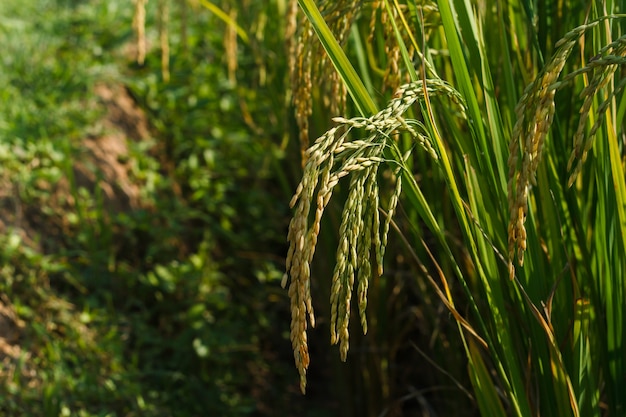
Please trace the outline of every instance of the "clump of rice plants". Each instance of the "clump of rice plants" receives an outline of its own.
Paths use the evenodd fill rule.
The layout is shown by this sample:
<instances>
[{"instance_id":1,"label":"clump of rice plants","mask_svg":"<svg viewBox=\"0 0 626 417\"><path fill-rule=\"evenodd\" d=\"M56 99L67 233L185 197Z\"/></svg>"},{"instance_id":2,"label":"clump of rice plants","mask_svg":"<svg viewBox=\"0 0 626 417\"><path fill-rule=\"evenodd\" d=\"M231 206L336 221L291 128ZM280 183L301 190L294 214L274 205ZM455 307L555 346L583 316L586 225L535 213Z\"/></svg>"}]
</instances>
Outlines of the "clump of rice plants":
<instances>
[{"instance_id":1,"label":"clump of rice plants","mask_svg":"<svg viewBox=\"0 0 626 417\"><path fill-rule=\"evenodd\" d=\"M396 227L416 262L415 276L426 275L455 323L464 349L475 406L483 416L586 415L620 415L626 406L620 392L626 374L623 338L626 214L624 138L626 38L622 35L624 18L617 3L593 3L586 9L549 2L539 13L528 1L519 6L479 2L474 7L456 2L379 1L361 10L360 17L348 23L354 33L374 27L372 37L380 33L378 50L367 50L367 60L355 52L351 60L344 52L344 35L325 23L333 15L308 0L298 2L309 22L299 40L310 44L314 30L352 99L358 117L333 117L335 125L304 152L304 173L291 204L296 210L289 229L287 267L292 316L291 339L303 392L310 359L307 344L307 325L314 326L311 262L317 246L322 216L337 186L346 188L330 296L330 343L339 343L341 359L348 357L350 307L354 284L363 331L367 332L367 293L373 276L383 275L383 257L394 212L404 212L406 228ZM407 84L399 88L381 112L375 101L390 73ZM383 169L392 171L396 184L386 204L381 204L379 184ZM310 114L296 99L298 118ZM434 238L427 243L422 239L423 228ZM365 41L353 36L357 51ZM311 77L296 69L294 77ZM429 177L431 184L418 180Z\"/></svg>"}]
</instances>

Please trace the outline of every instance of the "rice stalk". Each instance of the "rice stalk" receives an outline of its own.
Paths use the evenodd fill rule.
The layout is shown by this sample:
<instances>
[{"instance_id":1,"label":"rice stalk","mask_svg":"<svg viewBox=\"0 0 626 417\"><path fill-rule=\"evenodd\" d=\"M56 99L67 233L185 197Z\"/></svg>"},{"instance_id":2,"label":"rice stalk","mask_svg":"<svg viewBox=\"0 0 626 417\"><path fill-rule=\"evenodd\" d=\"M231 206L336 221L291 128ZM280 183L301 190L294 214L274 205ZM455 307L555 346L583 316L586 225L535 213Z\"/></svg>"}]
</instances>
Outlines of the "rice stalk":
<instances>
[{"instance_id":1,"label":"rice stalk","mask_svg":"<svg viewBox=\"0 0 626 417\"><path fill-rule=\"evenodd\" d=\"M283 287L290 277L289 292L292 313L291 339L303 393L306 386L306 372L309 362L306 331L307 323L314 327L315 321L310 292L311 263L317 242L321 219L334 189L342 178L350 176L348 196L343 209L339 233L340 239L336 254L336 263L331 286L331 344L339 343L341 359L345 361L349 347L350 308L354 283L358 282L357 292L359 312L363 331L367 331L366 309L367 303L367 290L374 266L378 275L383 273L382 263L391 219L401 192L399 176L387 207L388 214L381 230L379 215L380 200L377 177L380 166L385 162L384 151L391 143L394 133L407 132L435 160L438 156L428 137L415 128L420 126L417 122L403 119L404 113L416 102L424 97L425 90L431 95L448 96L463 109L462 101L457 92L441 80L427 80L426 86L420 81L402 86L386 108L370 118L333 118L337 125L318 138L307 151L303 177L290 204L296 211L290 223L288 235L289 246ZM365 138L350 140L351 133L357 130L365 134ZM396 172L402 168L403 161L394 161L391 166ZM372 265L370 253L373 249L375 265Z\"/></svg>"},{"instance_id":2,"label":"rice stalk","mask_svg":"<svg viewBox=\"0 0 626 417\"><path fill-rule=\"evenodd\" d=\"M597 58L588 63L585 67L569 74L558 80L572 49L585 32L598 24L599 20L578 27L568 33L555 45L557 50L540 75L526 88L515 109L517 118L509 144L508 169L508 201L510 217L508 227L508 267L510 280L515 276L514 258L517 252L517 264L523 267L527 236L525 225L528 208L528 193L530 185L536 185L535 177L542 155L546 137L553 120L555 109L554 98L557 90L573 80L575 76L587 73L594 73L591 82L579 94L584 101L581 107L578 127L574 136L574 146L568 164L568 170L571 174L568 180L568 186L572 185L581 168L592 145L593 137L602 123L605 111L614 96L624 88L624 82L620 83L610 96L603 101L598 110L598 118L590 130L585 133L588 116L593 100L601 89L609 82L618 65L626 63L626 37L622 37L603 48Z\"/></svg>"},{"instance_id":3,"label":"rice stalk","mask_svg":"<svg viewBox=\"0 0 626 417\"><path fill-rule=\"evenodd\" d=\"M287 22L287 36L288 60L292 93L292 102L299 131L299 138L303 168L306 163L306 150L310 144L309 132L310 128L309 119L312 114L313 99L312 86L317 86L321 95L322 100L332 114L339 114L344 113L347 91L321 45L315 41L315 35L311 23L305 16L298 12L298 0L291 0L288 7ZM333 34L340 44L344 44L357 14L361 6L361 2L349 0L323 1L318 6Z\"/></svg>"},{"instance_id":4,"label":"rice stalk","mask_svg":"<svg viewBox=\"0 0 626 417\"><path fill-rule=\"evenodd\" d=\"M505 64L501 72L489 68L490 48L482 43L497 31L488 25L495 23L523 26L527 20L545 22L564 15L562 8L547 17L534 12L531 2L525 2L527 17L522 12L508 18L514 7L465 2L440 1L445 37L435 37L430 46L448 48L435 62L443 63L461 96L442 82L430 80L403 88L382 113L356 103L359 112L377 115L349 119L340 117L333 119L338 125L325 134L309 150L303 181L292 202L301 232L290 232L289 266L298 257L309 259L315 249L304 248L317 240L307 238L310 229L314 232L332 193L341 178L349 176L348 197L343 209L331 293L331 343L338 343L344 361L350 344L348 328L353 287L356 282L362 328L366 331L367 290L369 278L381 271L389 219L381 221L376 212L381 200L376 182L381 164L403 174L404 183L398 181L386 207L391 215L404 185L409 206L441 242L443 254L451 260L440 271L453 314L455 310L444 274L451 270L464 288L477 325L477 340L484 340L484 352L467 343L462 328L473 329L471 318L466 324L456 315L480 409L486 415L601 415L599 405L615 380L620 388L624 373L621 359L613 355L623 344L622 298L623 244L623 178L622 151L604 114L624 87L624 80L607 92L602 91L623 61L622 40L612 42L582 68L568 73L566 63L585 33L609 16L576 28L555 44L555 54L519 99L514 75L533 73L531 60L543 60L533 44L555 38L548 32L540 41L518 38L511 45L506 38L491 51L514 46L530 52L518 53L518 63L495 55L496 62ZM569 167L561 155L550 154L550 164L541 163L545 150L560 150L560 143L546 143L555 117L557 91L580 75L588 75L590 80L580 95L581 105ZM413 173L392 136L397 131L405 132L438 160L436 168L425 168L434 178L435 187L445 181L454 211L435 219L431 212L446 205L425 200L413 180ZM588 194L601 200L576 207L583 199L566 190L559 171L574 175L580 170L598 128L607 133L608 141L597 143L596 174L588 183L597 187ZM423 126L415 120L404 119L403 101L420 88L418 101L427 95L444 94L461 103L462 113L468 109L467 125L460 125L447 114L434 114L428 98L422 101ZM570 347L573 304L595 298L599 299L589 310L591 334L579 335L580 355ZM459 225L469 262L462 266L447 244L455 230L443 230L443 225ZM498 279L505 270L515 279L515 263L522 267L528 239L541 245L528 244L526 276L544 276L545 280L502 282ZM525 225L533 185L532 201L537 209L532 230ZM432 60L422 62L422 77L438 78ZM306 309L310 299L310 281L305 282L302 299L294 300ZM293 284L302 278L295 273L303 269L307 280L311 280L309 267L287 271ZM416 1L408 1L414 27L424 27L416 17ZM389 11L390 0L371 5L376 15L383 3ZM371 17L370 26L380 28L377 18ZM395 30L395 42L402 43L402 34ZM452 138L447 144L441 138L440 131ZM590 238L585 235L596 230L610 232L596 234ZM464 170L463 182L454 170ZM315 216L308 212L317 200ZM431 57L424 39L424 56ZM379 48L381 57L392 49ZM604 273L601 281L588 280ZM305 236L299 248L297 236ZM598 414L584 413L594 407ZM306 345L306 334L298 339ZM620 399L619 387L613 396ZM569 126L567 119L558 127Z\"/></svg>"},{"instance_id":5,"label":"rice stalk","mask_svg":"<svg viewBox=\"0 0 626 417\"><path fill-rule=\"evenodd\" d=\"M571 173L568 182L568 186L572 185L580 172L593 143L593 139L598 129L603 123L606 110L617 94L623 90L625 84L623 79L611 93L600 105L597 112L598 117L589 131L585 134L585 128L587 124L587 117L595 96L610 82L618 66L626 63L626 36L622 36L601 50L586 66L594 74L588 86L584 88L580 95L585 100L581 108L579 123L573 141L573 149L568 162L568 169Z\"/></svg>"}]
</instances>

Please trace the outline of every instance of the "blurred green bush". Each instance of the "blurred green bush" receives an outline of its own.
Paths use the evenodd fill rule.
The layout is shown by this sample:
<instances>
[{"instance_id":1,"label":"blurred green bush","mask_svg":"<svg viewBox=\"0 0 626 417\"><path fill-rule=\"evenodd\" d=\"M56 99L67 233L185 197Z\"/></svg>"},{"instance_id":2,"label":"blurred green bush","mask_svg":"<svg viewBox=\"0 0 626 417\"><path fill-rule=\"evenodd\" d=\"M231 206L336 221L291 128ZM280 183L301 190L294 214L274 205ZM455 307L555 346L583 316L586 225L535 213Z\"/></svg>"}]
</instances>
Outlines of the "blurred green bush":
<instances>
[{"instance_id":1,"label":"blurred green bush","mask_svg":"<svg viewBox=\"0 0 626 417\"><path fill-rule=\"evenodd\" d=\"M250 36L236 48L237 71L228 68L223 37L229 26L199 5L171 2L169 55L171 76L168 82L162 78L157 33L157 3L149 2L147 12L148 56L143 66L133 62L132 8L126 1L8 0L0 4L0 85L0 293L20 337L2 354L0 413L9 416L132 416L277 415L304 415L293 372L288 337L286 297L278 285L282 276L288 198L293 185L286 174L299 168L299 161L287 159L290 122L283 85L286 71L283 55L274 52L282 48L282 2L255 3L242 10L237 20ZM135 138L111 121L105 100L93 93L96 85L119 86L145 111L150 128L149 137ZM124 172L127 187L135 187L138 194L117 205L123 186L103 168L102 159L112 154L98 140L117 136L126 151L106 160Z\"/></svg>"}]
</instances>

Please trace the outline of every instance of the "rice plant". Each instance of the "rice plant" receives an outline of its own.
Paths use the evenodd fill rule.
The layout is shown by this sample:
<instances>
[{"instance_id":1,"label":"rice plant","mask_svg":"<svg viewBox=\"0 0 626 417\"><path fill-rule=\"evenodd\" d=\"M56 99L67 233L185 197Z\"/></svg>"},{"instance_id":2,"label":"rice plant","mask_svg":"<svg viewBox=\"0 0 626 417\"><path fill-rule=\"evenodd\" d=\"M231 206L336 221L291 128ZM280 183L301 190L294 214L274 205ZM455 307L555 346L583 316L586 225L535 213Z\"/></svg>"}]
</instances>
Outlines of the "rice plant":
<instances>
[{"instance_id":1,"label":"rice plant","mask_svg":"<svg viewBox=\"0 0 626 417\"><path fill-rule=\"evenodd\" d=\"M418 266L414 275L426 275L456 324L465 353L476 406L484 416L598 416L623 414L626 406L621 390L626 382L624 313L626 209L624 130L626 45L624 5L619 2L523 2L382 0L367 3L298 1L302 13L291 63L295 107L301 130L304 166L302 180L291 203L295 210L289 229L289 249L285 280L291 300L291 340L303 392L310 360L307 344L307 327L316 325L311 296L312 263L324 212L337 186L348 188L341 218L330 302L330 342L339 344L341 359L348 357L350 313L354 286L362 329L366 333L368 289L373 276L383 275L385 249L395 213L401 205L406 217L396 228ZM335 113L333 126L309 146L307 118L312 114L312 85L318 85ZM385 204L379 193L381 171L391 172L396 184ZM344 89L353 101L344 104L345 95L332 93ZM390 88L396 89L391 98L380 93ZM425 231L435 238L427 242L422 237ZM388 100L380 111L377 101ZM324 84L311 82L332 77Z\"/></svg>"}]
</instances>

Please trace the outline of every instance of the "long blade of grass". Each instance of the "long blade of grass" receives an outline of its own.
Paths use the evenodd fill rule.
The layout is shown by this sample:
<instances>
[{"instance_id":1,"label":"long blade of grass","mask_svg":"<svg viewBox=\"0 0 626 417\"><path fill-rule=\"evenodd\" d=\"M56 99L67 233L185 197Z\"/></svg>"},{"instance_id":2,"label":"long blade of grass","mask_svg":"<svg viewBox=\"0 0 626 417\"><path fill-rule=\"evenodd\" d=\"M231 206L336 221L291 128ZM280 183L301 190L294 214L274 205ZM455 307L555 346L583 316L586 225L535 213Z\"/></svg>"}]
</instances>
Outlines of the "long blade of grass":
<instances>
[{"instance_id":1,"label":"long blade of grass","mask_svg":"<svg viewBox=\"0 0 626 417\"><path fill-rule=\"evenodd\" d=\"M476 346L474 342L470 341L468 358L469 362L469 372L471 381L475 392L479 394L476 396L479 407L484 416L497 417L501 416L503 417L507 416L489 371L486 366L479 350Z\"/></svg>"},{"instance_id":2,"label":"long blade of grass","mask_svg":"<svg viewBox=\"0 0 626 417\"><path fill-rule=\"evenodd\" d=\"M465 57L464 50L461 44L458 32L459 24L455 18L456 13L453 10L453 2L449 0L440 0L438 4L443 25L447 44L454 71L454 75L457 80L457 85L459 90L466 101L468 108L468 117L470 121L470 131L474 133L472 136L474 148L474 152L471 156L472 162L477 164L481 171L488 173L487 178L496 178L494 167L497 165L492 161L491 148L487 141L487 137L483 123L482 116L482 110L479 104Z\"/></svg>"},{"instance_id":3,"label":"long blade of grass","mask_svg":"<svg viewBox=\"0 0 626 417\"><path fill-rule=\"evenodd\" d=\"M551 359L550 366L555 382L556 395L555 400L559 404L558 408L563 416L567 409L568 402L574 417L578 417L580 415L576 398L570 378L564 365L561 352L554 335L554 331L551 325L532 302L530 298L519 281L515 280L518 289L524 297L532 313L540 324L547 337L550 349L550 355Z\"/></svg>"}]
</instances>

